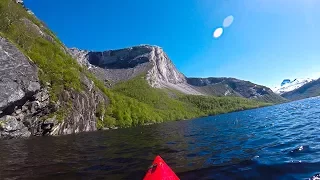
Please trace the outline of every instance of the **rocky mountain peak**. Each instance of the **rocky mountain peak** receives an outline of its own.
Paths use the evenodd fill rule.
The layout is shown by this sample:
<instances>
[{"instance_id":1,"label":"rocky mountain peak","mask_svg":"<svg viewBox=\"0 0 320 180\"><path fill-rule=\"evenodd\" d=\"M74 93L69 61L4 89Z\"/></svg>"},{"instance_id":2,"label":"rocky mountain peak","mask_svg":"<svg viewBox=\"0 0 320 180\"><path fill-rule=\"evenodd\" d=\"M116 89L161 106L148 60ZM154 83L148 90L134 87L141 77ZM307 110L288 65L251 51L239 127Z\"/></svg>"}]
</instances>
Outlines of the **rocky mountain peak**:
<instances>
[{"instance_id":1,"label":"rocky mountain peak","mask_svg":"<svg viewBox=\"0 0 320 180\"><path fill-rule=\"evenodd\" d=\"M150 45L139 45L132 47L115 50L109 50L101 52L89 51L80 50L76 48L70 48L70 54L81 64L87 65L88 64L93 65L92 72L96 74L101 79L116 82L129 79L146 72L146 79L151 86L157 88L170 88L178 90L188 94L201 94L188 85L186 78L183 74L179 72L168 56L161 47Z\"/></svg>"},{"instance_id":2,"label":"rocky mountain peak","mask_svg":"<svg viewBox=\"0 0 320 180\"><path fill-rule=\"evenodd\" d=\"M165 87L169 84L184 84L187 82L185 76L181 73L179 72L162 48L154 46L153 48L152 46L152 50L149 55L148 54L150 60L153 64L154 65L152 69L148 71L147 78L152 87Z\"/></svg>"}]
</instances>

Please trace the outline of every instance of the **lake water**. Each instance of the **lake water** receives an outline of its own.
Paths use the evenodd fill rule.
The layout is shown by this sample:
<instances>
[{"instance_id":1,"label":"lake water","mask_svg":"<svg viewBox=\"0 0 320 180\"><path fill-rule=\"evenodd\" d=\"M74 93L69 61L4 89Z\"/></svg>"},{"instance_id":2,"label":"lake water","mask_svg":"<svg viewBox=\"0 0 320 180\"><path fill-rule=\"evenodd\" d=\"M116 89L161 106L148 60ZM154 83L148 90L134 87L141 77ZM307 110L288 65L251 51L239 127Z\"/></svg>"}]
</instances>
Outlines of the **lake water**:
<instances>
[{"instance_id":1,"label":"lake water","mask_svg":"<svg viewBox=\"0 0 320 180\"><path fill-rule=\"evenodd\" d=\"M160 154L182 180L189 179L308 179L320 173L320 98L312 98L305 100L269 107L185 121L171 122L166 123L134 128L104 131L57 137L47 137L22 140L0 140L0 179L132 179L142 179L147 169L156 155Z\"/></svg>"}]
</instances>

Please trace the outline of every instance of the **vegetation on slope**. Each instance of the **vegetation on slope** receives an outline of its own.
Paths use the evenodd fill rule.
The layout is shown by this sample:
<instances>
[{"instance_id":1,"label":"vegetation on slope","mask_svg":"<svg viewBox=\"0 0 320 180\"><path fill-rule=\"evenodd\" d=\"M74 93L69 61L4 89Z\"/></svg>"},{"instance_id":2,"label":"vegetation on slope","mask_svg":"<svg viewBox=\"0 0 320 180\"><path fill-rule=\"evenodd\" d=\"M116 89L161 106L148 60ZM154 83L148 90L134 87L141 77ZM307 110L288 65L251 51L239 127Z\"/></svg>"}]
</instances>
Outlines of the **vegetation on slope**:
<instances>
[{"instance_id":1,"label":"vegetation on slope","mask_svg":"<svg viewBox=\"0 0 320 180\"><path fill-rule=\"evenodd\" d=\"M12 41L26 55L31 58L40 69L40 79L43 86L50 82L50 98L53 102L57 100L61 91L65 89L70 89L80 91L83 89L80 78L80 74L83 73L95 83L96 87L100 89L110 100L110 104L99 104L96 114L98 118L98 128L115 126L122 127L127 127L141 125L147 123L154 123L175 120L188 119L208 115L216 114L268 105L260 102L239 98L235 98L195 96L188 96L175 92L167 90L156 89L149 86L143 76L139 76L129 81L118 84L114 89L107 89L103 83L85 69L81 68L71 56L64 51L63 45L54 34L50 31L38 20L32 15L28 14L26 10L20 5L11 0L0 0L0 35L5 37ZM45 38L35 29L31 29L22 19L27 19L39 27L45 34L50 36L53 40ZM61 121L65 117L60 117ZM62 114L68 113L64 111Z\"/></svg>"},{"instance_id":2,"label":"vegetation on slope","mask_svg":"<svg viewBox=\"0 0 320 180\"><path fill-rule=\"evenodd\" d=\"M235 111L249 109L264 106L270 105L270 104L252 100L242 98L234 97L219 97L207 96L185 95L170 90L158 89L150 87L144 77L145 76L139 76L123 83L116 85L113 91L135 99L149 106L159 118L160 122L168 120L175 120L188 119L203 116L209 115L213 115Z\"/></svg>"},{"instance_id":3,"label":"vegetation on slope","mask_svg":"<svg viewBox=\"0 0 320 180\"><path fill-rule=\"evenodd\" d=\"M231 112L236 111L249 109L256 108L263 106L271 105L271 104L259 102L259 101L252 100L236 97L220 97L206 96L202 96L186 95L178 99L184 102L189 103L197 107L202 112L206 114L207 115L214 115Z\"/></svg>"},{"instance_id":4,"label":"vegetation on slope","mask_svg":"<svg viewBox=\"0 0 320 180\"><path fill-rule=\"evenodd\" d=\"M97 116L99 119L98 124L98 128L117 126L120 127L128 127L133 126L142 125L146 123L151 123L162 122L158 114L154 112L154 109L144 103L140 102L137 100L112 91L112 90L106 88L103 82L99 80L93 75L87 72L87 70L83 70L86 74L104 94L108 96L110 103L110 105L100 104L97 111Z\"/></svg>"},{"instance_id":5,"label":"vegetation on slope","mask_svg":"<svg viewBox=\"0 0 320 180\"><path fill-rule=\"evenodd\" d=\"M32 15L31 15L20 5L11 0L0 0L0 35L5 37L12 41L23 52L34 61L41 70L39 77L43 85L50 83L52 89L50 93L52 101L57 100L57 97L63 89L70 88L77 90L81 90L80 76L77 63L71 56L64 52L60 42L55 40L54 41L50 41L44 38L38 30L32 27L32 25L26 23L25 19L30 21L39 27L39 29L54 39L57 39L47 28L40 28L44 26Z\"/></svg>"},{"instance_id":6,"label":"vegetation on slope","mask_svg":"<svg viewBox=\"0 0 320 180\"><path fill-rule=\"evenodd\" d=\"M257 100L260 101L271 103L277 104L282 103L284 103L288 101L288 100L278 95L274 94L266 94L266 95L259 97L257 97Z\"/></svg>"}]
</instances>

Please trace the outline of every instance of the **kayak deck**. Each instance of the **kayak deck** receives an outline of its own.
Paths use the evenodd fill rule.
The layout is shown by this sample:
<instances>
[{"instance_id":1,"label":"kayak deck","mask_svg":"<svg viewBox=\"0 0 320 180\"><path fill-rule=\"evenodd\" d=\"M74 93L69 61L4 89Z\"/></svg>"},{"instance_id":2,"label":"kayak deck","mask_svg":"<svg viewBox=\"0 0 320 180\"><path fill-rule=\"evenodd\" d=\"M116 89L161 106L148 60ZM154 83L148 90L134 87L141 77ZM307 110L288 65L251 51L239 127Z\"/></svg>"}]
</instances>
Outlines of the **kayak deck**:
<instances>
[{"instance_id":1,"label":"kayak deck","mask_svg":"<svg viewBox=\"0 0 320 180\"><path fill-rule=\"evenodd\" d=\"M170 167L166 164L164 160L158 155L154 160L152 164L149 168L143 180L180 180Z\"/></svg>"}]
</instances>

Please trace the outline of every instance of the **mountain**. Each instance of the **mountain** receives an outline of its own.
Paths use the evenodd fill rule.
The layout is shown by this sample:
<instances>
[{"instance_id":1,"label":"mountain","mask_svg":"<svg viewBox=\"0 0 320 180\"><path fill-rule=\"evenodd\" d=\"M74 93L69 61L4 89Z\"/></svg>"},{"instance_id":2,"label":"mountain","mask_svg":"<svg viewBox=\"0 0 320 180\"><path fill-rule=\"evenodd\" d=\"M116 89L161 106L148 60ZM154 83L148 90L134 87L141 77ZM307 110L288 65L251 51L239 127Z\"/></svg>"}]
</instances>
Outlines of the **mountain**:
<instances>
[{"instance_id":1,"label":"mountain","mask_svg":"<svg viewBox=\"0 0 320 180\"><path fill-rule=\"evenodd\" d=\"M126 48L118 50L112 50L101 52L92 52L80 50L73 48L69 50L77 60L85 66L101 80L108 83L106 85L111 86L119 82L131 79L143 73L146 73L146 79L151 86L157 88L165 88L174 89L186 94L202 95L193 88L193 87L188 84L185 76L177 70L172 62L160 47L147 45L141 45L134 47Z\"/></svg>"},{"instance_id":2,"label":"mountain","mask_svg":"<svg viewBox=\"0 0 320 180\"><path fill-rule=\"evenodd\" d=\"M282 95L282 94L290 92L295 90L312 81L314 80L310 78L304 78L306 79L300 78L300 79L296 79L292 81L290 79L286 79L282 82L280 87L275 87L273 91L277 94Z\"/></svg>"},{"instance_id":3,"label":"mountain","mask_svg":"<svg viewBox=\"0 0 320 180\"><path fill-rule=\"evenodd\" d=\"M70 48L70 53L84 66L85 66L101 80L111 87L119 82L128 80L144 73L146 74L146 79L150 86L157 88L173 89L185 94L197 95L230 96L261 100L267 102L277 103L285 100L277 95L269 88L246 81L233 78L188 78L178 71L168 56L159 46L141 45L133 47L116 50L110 50L102 52L96 52L81 50L74 48Z\"/></svg>"},{"instance_id":4,"label":"mountain","mask_svg":"<svg viewBox=\"0 0 320 180\"><path fill-rule=\"evenodd\" d=\"M271 92L268 88L245 81L233 79L216 80L212 78L204 79L195 79L187 78L177 70L172 62L160 47L145 45L102 52L94 52L76 49L68 49L55 35L51 30L23 5L23 1L7 0L0 0L0 123L0 138L11 138L53 135L61 135L119 127L128 127L174 120L189 119L270 105L265 102L278 102L278 96ZM203 85L202 81L209 82Z\"/></svg>"},{"instance_id":5,"label":"mountain","mask_svg":"<svg viewBox=\"0 0 320 180\"><path fill-rule=\"evenodd\" d=\"M318 80L314 80L310 81L299 87L290 91L282 93L281 96L287 99L292 100L298 100L313 97L320 96L320 79L316 79Z\"/></svg>"},{"instance_id":6,"label":"mountain","mask_svg":"<svg viewBox=\"0 0 320 180\"><path fill-rule=\"evenodd\" d=\"M301 78L300 79L296 79L292 81L288 79L286 79L282 82L280 87L274 88L273 91L277 94L281 95L284 98L292 101L297 100L313 97L318 96L320 96L320 80L318 79L304 78L306 79Z\"/></svg>"},{"instance_id":7,"label":"mountain","mask_svg":"<svg viewBox=\"0 0 320 180\"><path fill-rule=\"evenodd\" d=\"M222 96L234 96L252 99L256 99L261 101L277 103L283 102L286 100L275 94L270 88L252 83L252 82L241 80L233 78L216 78L210 77L212 78L188 78L187 80L190 85L192 85L200 92L207 95Z\"/></svg>"}]
</instances>

